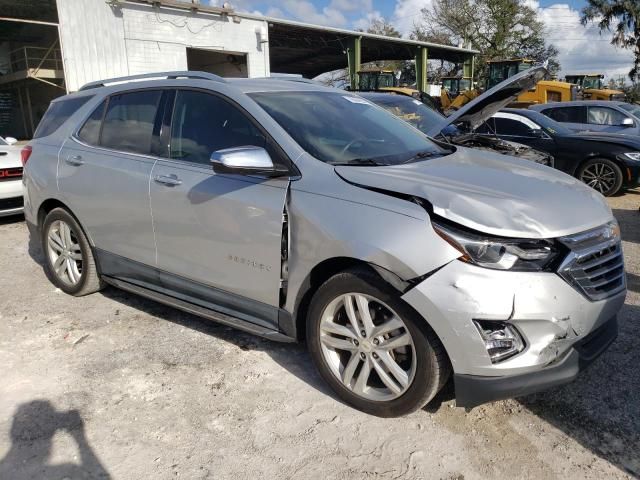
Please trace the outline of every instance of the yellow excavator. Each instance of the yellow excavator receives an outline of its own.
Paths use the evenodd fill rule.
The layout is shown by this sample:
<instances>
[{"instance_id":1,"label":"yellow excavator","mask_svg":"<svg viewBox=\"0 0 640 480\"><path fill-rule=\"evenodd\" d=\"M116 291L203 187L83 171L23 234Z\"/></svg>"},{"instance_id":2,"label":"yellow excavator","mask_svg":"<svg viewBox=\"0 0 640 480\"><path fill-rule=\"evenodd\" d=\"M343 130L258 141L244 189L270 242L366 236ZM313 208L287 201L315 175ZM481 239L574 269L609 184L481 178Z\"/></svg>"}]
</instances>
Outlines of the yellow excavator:
<instances>
[{"instance_id":1,"label":"yellow excavator","mask_svg":"<svg viewBox=\"0 0 640 480\"><path fill-rule=\"evenodd\" d=\"M566 75L565 80L566 82L578 85L578 97L587 100L622 101L626 101L626 97L623 91L608 88L603 84L604 74L598 73L588 74Z\"/></svg>"},{"instance_id":2,"label":"yellow excavator","mask_svg":"<svg viewBox=\"0 0 640 480\"><path fill-rule=\"evenodd\" d=\"M522 94L509 106L523 108L536 104L554 102L576 100L578 89L576 85L555 80L544 80L537 83L535 88ZM443 77L441 98L442 110L446 113L457 110L478 96L480 92L476 89L471 88L472 84L471 78L459 77ZM488 77L486 81L486 90L515 75L530 68L534 65L534 61L521 58L488 61Z\"/></svg>"},{"instance_id":3,"label":"yellow excavator","mask_svg":"<svg viewBox=\"0 0 640 480\"><path fill-rule=\"evenodd\" d=\"M456 76L441 76L442 85L440 97L440 104L442 111L446 112L458 109L478 96L479 94L478 90L472 88L472 80L470 77Z\"/></svg>"},{"instance_id":4,"label":"yellow excavator","mask_svg":"<svg viewBox=\"0 0 640 480\"><path fill-rule=\"evenodd\" d=\"M360 91L386 91L413 97L420 98L420 93L417 89L405 86L401 86L395 74L394 70L374 67L358 71L359 81L358 87Z\"/></svg>"},{"instance_id":5,"label":"yellow excavator","mask_svg":"<svg viewBox=\"0 0 640 480\"><path fill-rule=\"evenodd\" d=\"M567 82L563 82L555 80L543 80L537 83L535 88L519 95L515 102L509 106L526 108L531 105L576 100L578 89L576 85ZM529 69L534 65L534 61L529 59L515 58L517 59L497 60L488 61L489 73L486 86L487 90L510 77L518 73Z\"/></svg>"}]
</instances>

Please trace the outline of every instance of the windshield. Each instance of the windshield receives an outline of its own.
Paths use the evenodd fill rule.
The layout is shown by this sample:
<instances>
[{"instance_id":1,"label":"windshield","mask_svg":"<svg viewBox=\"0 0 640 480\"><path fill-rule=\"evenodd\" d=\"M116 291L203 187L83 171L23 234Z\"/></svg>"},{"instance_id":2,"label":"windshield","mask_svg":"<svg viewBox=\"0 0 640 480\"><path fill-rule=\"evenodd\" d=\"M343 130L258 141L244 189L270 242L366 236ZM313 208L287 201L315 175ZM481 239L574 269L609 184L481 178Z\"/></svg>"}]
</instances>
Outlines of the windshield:
<instances>
[{"instance_id":1,"label":"windshield","mask_svg":"<svg viewBox=\"0 0 640 480\"><path fill-rule=\"evenodd\" d=\"M1 136L0 139L0 145L8 145L8 144Z\"/></svg>"},{"instance_id":2,"label":"windshield","mask_svg":"<svg viewBox=\"0 0 640 480\"><path fill-rule=\"evenodd\" d=\"M600 78L598 77L585 77L583 81L582 87L585 89L601 89L602 87L602 82Z\"/></svg>"},{"instance_id":3,"label":"windshield","mask_svg":"<svg viewBox=\"0 0 640 480\"><path fill-rule=\"evenodd\" d=\"M354 163L368 161L375 164L388 165L404 163L413 159L449 153L437 145L423 134L392 115L361 97L350 94L319 91L306 91L304 92L262 92L249 94L259 105L283 127L300 146L313 156L326 163Z\"/></svg>"},{"instance_id":4,"label":"windshield","mask_svg":"<svg viewBox=\"0 0 640 480\"><path fill-rule=\"evenodd\" d=\"M635 117L640 118L640 106L631 104L625 104L627 103L623 104L618 104L621 108L635 116Z\"/></svg>"}]
</instances>

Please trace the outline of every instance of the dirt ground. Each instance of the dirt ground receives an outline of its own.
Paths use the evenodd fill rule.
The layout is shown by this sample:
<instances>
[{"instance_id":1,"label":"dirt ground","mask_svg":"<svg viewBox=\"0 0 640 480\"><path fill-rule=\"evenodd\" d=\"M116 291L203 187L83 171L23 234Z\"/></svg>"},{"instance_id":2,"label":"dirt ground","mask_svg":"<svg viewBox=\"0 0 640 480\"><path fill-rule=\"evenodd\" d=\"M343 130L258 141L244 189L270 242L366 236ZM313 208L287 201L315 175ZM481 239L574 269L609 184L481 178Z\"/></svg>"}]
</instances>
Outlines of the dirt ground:
<instances>
[{"instance_id":1,"label":"dirt ground","mask_svg":"<svg viewBox=\"0 0 640 480\"><path fill-rule=\"evenodd\" d=\"M521 478L640 478L640 212L640 191L609 200L622 226L629 284L626 304L620 315L620 336L609 350L573 384L541 394L482 406L468 412L454 407L449 390L424 410L402 419L383 419L367 416L339 402L322 383L302 346L274 343L229 329L114 289L83 298L72 298L56 290L43 275L40 251L28 247L28 232L21 218L0 220L0 479L47 478L187 479L324 478L417 478L440 479Z\"/></svg>"}]
</instances>

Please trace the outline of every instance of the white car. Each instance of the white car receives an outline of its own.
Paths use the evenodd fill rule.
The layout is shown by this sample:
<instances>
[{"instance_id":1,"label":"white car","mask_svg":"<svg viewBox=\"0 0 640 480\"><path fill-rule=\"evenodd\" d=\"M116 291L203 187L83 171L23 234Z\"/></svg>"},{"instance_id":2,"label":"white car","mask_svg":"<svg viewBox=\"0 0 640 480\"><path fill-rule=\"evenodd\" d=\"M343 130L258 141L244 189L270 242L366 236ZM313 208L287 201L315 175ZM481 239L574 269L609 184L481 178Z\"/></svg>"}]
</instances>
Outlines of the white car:
<instances>
[{"instance_id":1,"label":"white car","mask_svg":"<svg viewBox=\"0 0 640 480\"><path fill-rule=\"evenodd\" d=\"M21 160L21 148L13 144L17 142L16 138L6 137L7 138L0 137L0 217L8 216L23 213L23 189L22 182L23 166Z\"/></svg>"}]
</instances>

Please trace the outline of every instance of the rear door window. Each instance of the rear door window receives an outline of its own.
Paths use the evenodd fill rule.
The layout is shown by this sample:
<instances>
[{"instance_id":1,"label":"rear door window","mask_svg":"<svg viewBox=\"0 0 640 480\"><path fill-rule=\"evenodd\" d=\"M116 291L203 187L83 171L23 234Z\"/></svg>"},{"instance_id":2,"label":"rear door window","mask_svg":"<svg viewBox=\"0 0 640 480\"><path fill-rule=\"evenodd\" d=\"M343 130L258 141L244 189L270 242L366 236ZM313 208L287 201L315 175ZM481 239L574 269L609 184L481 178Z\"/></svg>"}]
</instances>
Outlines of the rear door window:
<instances>
[{"instance_id":1,"label":"rear door window","mask_svg":"<svg viewBox=\"0 0 640 480\"><path fill-rule=\"evenodd\" d=\"M119 151L146 154L150 153L151 144L158 105L162 94L161 90L148 90L112 95L109 99L107 110L104 119L100 141L101 146Z\"/></svg>"},{"instance_id":2,"label":"rear door window","mask_svg":"<svg viewBox=\"0 0 640 480\"><path fill-rule=\"evenodd\" d=\"M221 149L244 146L257 146L269 149L266 138L247 116L236 107L219 96L197 91L179 90L176 97L171 125L170 158L208 165L213 152Z\"/></svg>"},{"instance_id":3,"label":"rear door window","mask_svg":"<svg viewBox=\"0 0 640 480\"><path fill-rule=\"evenodd\" d=\"M94 96L85 96L60 100L51 103L39 124L34 134L33 138L39 138L49 136L59 129L73 113L74 113L89 100Z\"/></svg>"},{"instance_id":4,"label":"rear door window","mask_svg":"<svg viewBox=\"0 0 640 480\"><path fill-rule=\"evenodd\" d=\"M588 123L594 125L621 126L625 118L628 118L622 113L609 107L590 106L588 109Z\"/></svg>"},{"instance_id":5,"label":"rear door window","mask_svg":"<svg viewBox=\"0 0 640 480\"><path fill-rule=\"evenodd\" d=\"M558 107L545 110L542 113L555 120L562 123L580 123L582 124L587 123L587 115L585 107Z\"/></svg>"}]
</instances>

